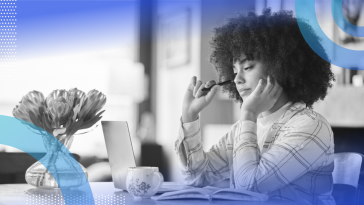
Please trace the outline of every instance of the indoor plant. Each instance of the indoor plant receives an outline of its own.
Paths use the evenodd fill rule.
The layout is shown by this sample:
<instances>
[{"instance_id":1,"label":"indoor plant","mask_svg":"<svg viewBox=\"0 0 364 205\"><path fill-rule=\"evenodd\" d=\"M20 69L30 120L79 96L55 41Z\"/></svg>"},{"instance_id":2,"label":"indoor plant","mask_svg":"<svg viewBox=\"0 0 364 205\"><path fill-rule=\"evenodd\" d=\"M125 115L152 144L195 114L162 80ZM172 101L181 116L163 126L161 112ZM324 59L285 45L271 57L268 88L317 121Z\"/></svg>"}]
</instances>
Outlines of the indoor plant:
<instances>
[{"instance_id":1,"label":"indoor plant","mask_svg":"<svg viewBox=\"0 0 364 205\"><path fill-rule=\"evenodd\" d=\"M84 173L80 173L75 168L77 161L66 152L65 148L69 149L73 140L73 136L77 131L90 128L103 117L100 115L105 111L100 111L106 102L106 98L104 94L96 90L90 90L87 95L82 91L75 88L68 90L53 90L46 99L41 92L36 91L32 91L25 95L13 111L13 116L17 118L30 129L42 136L45 147L47 151L46 155L28 169L25 176L28 183L39 188L60 188L55 177L67 187L79 186L87 182L81 179L80 174L88 175L86 169L80 165ZM65 146L60 146L59 141ZM56 175L51 175L50 170Z\"/></svg>"}]
</instances>

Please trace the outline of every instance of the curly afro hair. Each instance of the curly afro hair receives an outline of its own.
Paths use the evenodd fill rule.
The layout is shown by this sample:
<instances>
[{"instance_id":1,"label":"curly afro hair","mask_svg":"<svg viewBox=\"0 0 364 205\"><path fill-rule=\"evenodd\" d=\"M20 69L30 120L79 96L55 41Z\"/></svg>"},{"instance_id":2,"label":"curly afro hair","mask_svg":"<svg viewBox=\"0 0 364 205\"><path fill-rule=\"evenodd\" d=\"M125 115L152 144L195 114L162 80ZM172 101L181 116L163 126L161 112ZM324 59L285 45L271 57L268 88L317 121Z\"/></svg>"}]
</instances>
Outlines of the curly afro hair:
<instances>
[{"instance_id":1,"label":"curly afro hair","mask_svg":"<svg viewBox=\"0 0 364 205\"><path fill-rule=\"evenodd\" d=\"M250 61L255 58L262 61L265 66L266 73L276 79L283 88L288 97L288 100L293 103L302 102L308 107L312 108L313 103L320 99L323 100L327 94L328 88L332 86L331 81L335 80L330 68L331 64L323 59L314 52L306 42L300 31L297 21L302 22L305 28L316 42L317 49L324 51L319 38L314 32L311 26L304 20L293 17L292 11L282 11L272 14L270 9L263 9L263 14L258 16L252 12L228 19L226 23L220 27L214 29L214 36L210 42L212 49L212 53L210 57L210 61L215 67L219 80L234 79L233 62L239 59L242 54L245 54ZM224 86L223 91L229 92L229 97L241 103L243 101L238 92L234 83Z\"/></svg>"}]
</instances>

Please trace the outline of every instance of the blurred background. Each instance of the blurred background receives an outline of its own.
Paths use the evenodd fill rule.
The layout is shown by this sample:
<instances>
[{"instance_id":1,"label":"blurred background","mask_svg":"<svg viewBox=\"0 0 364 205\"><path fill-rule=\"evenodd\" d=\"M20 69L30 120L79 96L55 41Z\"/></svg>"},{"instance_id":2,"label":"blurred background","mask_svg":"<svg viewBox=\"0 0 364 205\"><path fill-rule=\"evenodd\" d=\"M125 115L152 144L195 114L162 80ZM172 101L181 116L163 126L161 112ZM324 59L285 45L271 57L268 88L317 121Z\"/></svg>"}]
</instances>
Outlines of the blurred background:
<instances>
[{"instance_id":1,"label":"blurred background","mask_svg":"<svg viewBox=\"0 0 364 205\"><path fill-rule=\"evenodd\" d=\"M133 145L138 165L147 166L158 166L167 181L182 181L174 148L174 143L178 135L183 97L191 76L196 76L204 81L216 79L212 66L209 62L210 49L209 42L212 36L213 28L222 24L226 18L249 11L254 11L260 14L263 8L271 7L274 12L281 10L295 10L294 0L206 0L164 1L160 0L60 1L4 0L1 6L1 12L0 77L0 115L12 116L12 110L26 93L32 90L38 90L46 96L54 89L67 89L75 87L86 92L96 89L106 94L107 100L102 120L113 120L128 121ZM364 154L364 91L363 82L364 74L362 65L347 65L347 69L331 66L337 80L325 100L314 105L315 110L327 118L334 129L336 152L358 152ZM111 174L101 125L94 130L84 135L76 135L70 151L80 156L80 162L89 170L89 181L111 181ZM226 94L218 93L213 102L201 113L201 126L203 137L204 149L207 150L226 133L239 116L239 105L228 98ZM316 13L320 26L328 37L338 44L349 49L364 50L364 39L348 35L337 26L333 19L331 11L331 0L316 0ZM359 26L364 26L364 0L344 0L343 13L350 23ZM2 176L0 173L0 183L25 183L24 176L16 177ZM22 152L9 146L0 145L0 153ZM7 8L12 13L10 17L5 15ZM335 50L331 49L326 52L332 52L335 57Z\"/></svg>"}]
</instances>

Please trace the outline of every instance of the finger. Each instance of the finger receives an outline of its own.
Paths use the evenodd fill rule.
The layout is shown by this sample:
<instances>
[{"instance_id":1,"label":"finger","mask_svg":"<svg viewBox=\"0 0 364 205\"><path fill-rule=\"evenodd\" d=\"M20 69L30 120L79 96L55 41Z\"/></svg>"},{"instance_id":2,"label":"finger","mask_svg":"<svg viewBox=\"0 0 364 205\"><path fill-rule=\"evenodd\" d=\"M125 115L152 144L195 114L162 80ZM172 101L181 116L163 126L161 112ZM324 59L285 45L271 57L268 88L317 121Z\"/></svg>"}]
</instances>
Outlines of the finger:
<instances>
[{"instance_id":1,"label":"finger","mask_svg":"<svg viewBox=\"0 0 364 205\"><path fill-rule=\"evenodd\" d=\"M277 92L280 88L281 87L275 79L274 85L270 93L273 95L271 96L275 96Z\"/></svg>"},{"instance_id":2,"label":"finger","mask_svg":"<svg viewBox=\"0 0 364 205\"><path fill-rule=\"evenodd\" d=\"M265 88L264 87L263 93L268 94L270 93L273 88L274 84L271 77L268 75L266 82L267 81Z\"/></svg>"},{"instance_id":3,"label":"finger","mask_svg":"<svg viewBox=\"0 0 364 205\"><path fill-rule=\"evenodd\" d=\"M205 86L205 83L202 83L196 93L195 97L198 98L202 96L202 95L206 95L207 92L206 91L202 91L202 90Z\"/></svg>"},{"instance_id":4,"label":"finger","mask_svg":"<svg viewBox=\"0 0 364 205\"><path fill-rule=\"evenodd\" d=\"M190 83L188 87L188 90L193 91L194 88L196 84L196 80L197 80L196 76L193 76L190 81Z\"/></svg>"},{"instance_id":5,"label":"finger","mask_svg":"<svg viewBox=\"0 0 364 205\"><path fill-rule=\"evenodd\" d=\"M194 87L193 94L195 97L196 95L196 94L202 83L202 81L198 80L195 85Z\"/></svg>"},{"instance_id":6,"label":"finger","mask_svg":"<svg viewBox=\"0 0 364 205\"><path fill-rule=\"evenodd\" d=\"M207 94L206 96L206 100L209 104L211 102L217 92L220 88L220 86L218 85L216 85L212 88L211 89Z\"/></svg>"},{"instance_id":7,"label":"finger","mask_svg":"<svg viewBox=\"0 0 364 205\"><path fill-rule=\"evenodd\" d=\"M211 80L207 82L206 81L205 88L210 88L212 86L216 84L217 83L213 80Z\"/></svg>"},{"instance_id":8,"label":"finger","mask_svg":"<svg viewBox=\"0 0 364 205\"><path fill-rule=\"evenodd\" d=\"M263 91L264 87L264 84L263 79L260 79L257 86L252 93L253 94L254 93L255 94L259 94Z\"/></svg>"},{"instance_id":9,"label":"finger","mask_svg":"<svg viewBox=\"0 0 364 205\"><path fill-rule=\"evenodd\" d=\"M282 93L283 92L283 88L279 85L279 87L277 91L274 95L274 97L276 97L278 99Z\"/></svg>"},{"instance_id":10,"label":"finger","mask_svg":"<svg viewBox=\"0 0 364 205\"><path fill-rule=\"evenodd\" d=\"M185 98L188 99L192 99L194 98L193 91L196 84L196 78L194 75L191 79L185 94Z\"/></svg>"}]
</instances>

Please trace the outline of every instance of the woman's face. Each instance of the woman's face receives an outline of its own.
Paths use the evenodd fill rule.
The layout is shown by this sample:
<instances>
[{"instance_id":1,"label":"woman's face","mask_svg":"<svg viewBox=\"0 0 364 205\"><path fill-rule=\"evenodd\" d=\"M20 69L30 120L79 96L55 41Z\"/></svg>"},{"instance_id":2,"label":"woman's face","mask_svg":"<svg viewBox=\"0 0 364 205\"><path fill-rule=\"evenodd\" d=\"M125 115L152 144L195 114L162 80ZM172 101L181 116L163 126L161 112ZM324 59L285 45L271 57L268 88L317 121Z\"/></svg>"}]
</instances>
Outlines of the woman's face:
<instances>
[{"instance_id":1,"label":"woman's face","mask_svg":"<svg viewBox=\"0 0 364 205\"><path fill-rule=\"evenodd\" d=\"M241 58L235 62L234 63L234 72L236 76L234 80L237 89L239 93L243 100L245 100L254 90L257 86L260 79L267 79L267 75L264 68L262 61L256 60L247 60L247 59L246 55L242 54Z\"/></svg>"}]
</instances>

